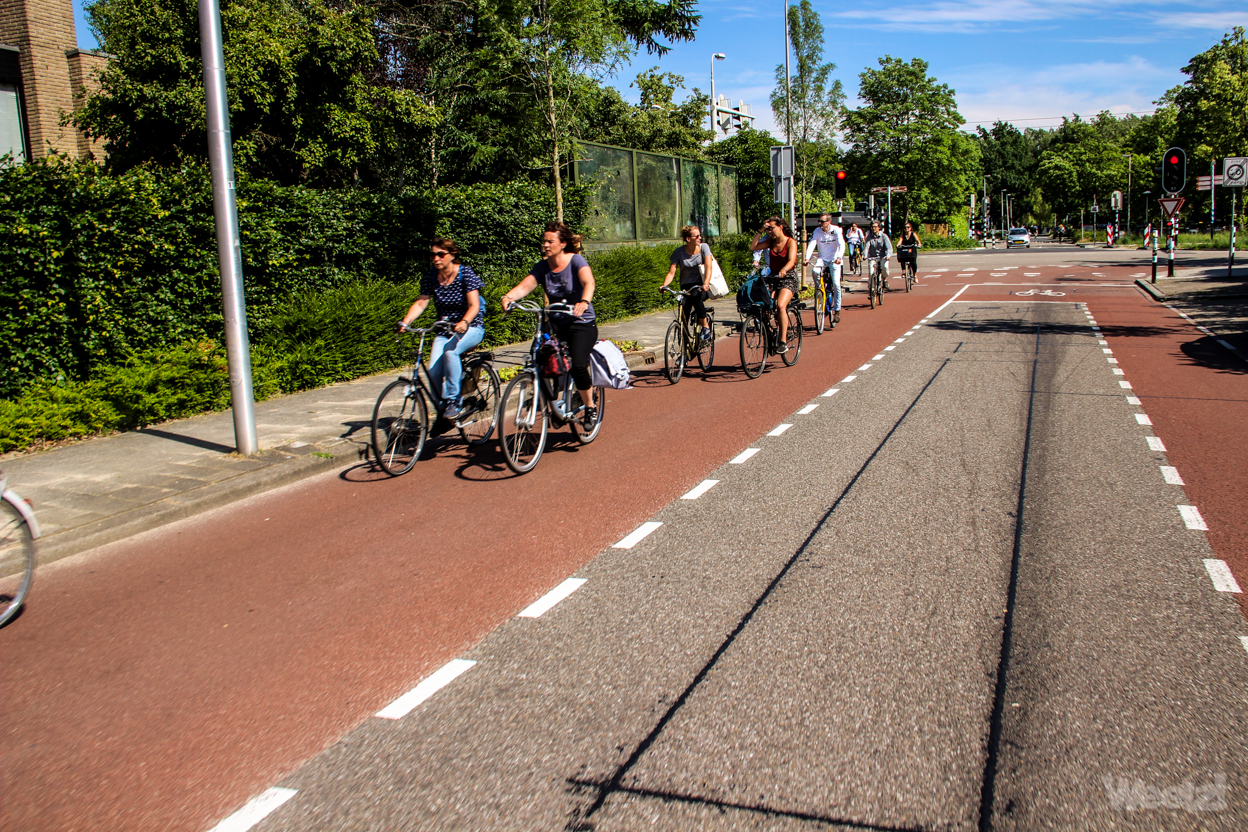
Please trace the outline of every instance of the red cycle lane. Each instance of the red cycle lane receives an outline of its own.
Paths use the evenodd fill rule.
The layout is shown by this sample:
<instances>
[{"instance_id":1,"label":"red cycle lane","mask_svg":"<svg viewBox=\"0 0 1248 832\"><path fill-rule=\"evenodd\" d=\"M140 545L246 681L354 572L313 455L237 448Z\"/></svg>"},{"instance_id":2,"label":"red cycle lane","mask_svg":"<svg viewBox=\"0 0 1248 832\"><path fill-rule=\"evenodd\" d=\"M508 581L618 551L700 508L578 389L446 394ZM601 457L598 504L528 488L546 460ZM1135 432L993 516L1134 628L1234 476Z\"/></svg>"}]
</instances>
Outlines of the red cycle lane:
<instances>
[{"instance_id":1,"label":"red cycle lane","mask_svg":"<svg viewBox=\"0 0 1248 832\"><path fill-rule=\"evenodd\" d=\"M735 338L719 340L715 369L703 378L696 370L674 387L656 369L638 375L635 390L610 392L604 428L595 444L580 448L560 429L536 469L522 478L509 475L494 445L472 454L455 442L435 441L436 454L395 480L361 466L306 482L42 568L27 611L0 634L4 652L0 829L203 830L278 780L583 565L795 410L864 363L952 293L938 287L889 297L882 309L862 309L862 295L848 295L843 323L818 338L809 327L800 364L786 369L774 357L762 379L747 381L739 369Z\"/></svg>"}]
</instances>

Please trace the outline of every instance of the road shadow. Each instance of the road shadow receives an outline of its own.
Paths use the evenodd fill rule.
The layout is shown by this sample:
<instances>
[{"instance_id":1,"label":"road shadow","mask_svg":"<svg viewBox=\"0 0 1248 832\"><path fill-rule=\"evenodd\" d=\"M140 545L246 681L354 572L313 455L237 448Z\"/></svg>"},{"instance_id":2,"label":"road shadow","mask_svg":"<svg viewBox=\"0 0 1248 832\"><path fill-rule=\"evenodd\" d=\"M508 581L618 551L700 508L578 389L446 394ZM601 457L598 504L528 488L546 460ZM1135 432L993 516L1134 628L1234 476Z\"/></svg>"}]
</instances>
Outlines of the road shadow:
<instances>
[{"instance_id":1,"label":"road shadow","mask_svg":"<svg viewBox=\"0 0 1248 832\"><path fill-rule=\"evenodd\" d=\"M1210 369L1216 372L1240 375L1248 374L1248 364L1239 355L1248 353L1248 336L1242 335L1226 336L1206 336L1182 345L1181 350L1187 360L1185 363ZM1227 349L1218 341L1224 341L1239 350L1239 354Z\"/></svg>"},{"instance_id":2,"label":"road shadow","mask_svg":"<svg viewBox=\"0 0 1248 832\"><path fill-rule=\"evenodd\" d=\"M236 451L234 447L194 437L153 428L140 428L137 433L154 436L212 451L224 454L230 454Z\"/></svg>"}]
</instances>

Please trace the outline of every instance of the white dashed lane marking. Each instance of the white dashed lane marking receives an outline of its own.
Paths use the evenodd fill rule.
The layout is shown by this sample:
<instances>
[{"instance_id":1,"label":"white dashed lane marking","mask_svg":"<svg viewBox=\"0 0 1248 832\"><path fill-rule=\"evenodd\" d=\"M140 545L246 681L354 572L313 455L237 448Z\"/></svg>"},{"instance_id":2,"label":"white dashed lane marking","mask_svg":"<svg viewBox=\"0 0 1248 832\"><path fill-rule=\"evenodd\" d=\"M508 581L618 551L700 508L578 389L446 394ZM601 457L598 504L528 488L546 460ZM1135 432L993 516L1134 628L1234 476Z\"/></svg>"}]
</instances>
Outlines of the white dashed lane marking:
<instances>
[{"instance_id":1,"label":"white dashed lane marking","mask_svg":"<svg viewBox=\"0 0 1248 832\"><path fill-rule=\"evenodd\" d=\"M654 521L650 521L643 524L627 536L615 544L611 548L631 549L654 531L663 525L662 522ZM740 457L744 456L748 459L745 453L735 459L731 462L745 461ZM759 449L748 449L756 453ZM751 457L754 454L748 453Z\"/></svg>"},{"instance_id":2,"label":"white dashed lane marking","mask_svg":"<svg viewBox=\"0 0 1248 832\"><path fill-rule=\"evenodd\" d=\"M708 479L703 481L681 497L681 499L688 500L693 500L697 499L718 484L719 480Z\"/></svg>"},{"instance_id":3,"label":"white dashed lane marking","mask_svg":"<svg viewBox=\"0 0 1248 832\"><path fill-rule=\"evenodd\" d=\"M1185 484L1180 475L1177 468L1172 466L1159 466L1165 483L1176 485L1183 485Z\"/></svg>"},{"instance_id":4,"label":"white dashed lane marking","mask_svg":"<svg viewBox=\"0 0 1248 832\"><path fill-rule=\"evenodd\" d=\"M1205 531L1209 530L1197 507L1189 505L1179 505L1177 508L1181 515L1188 529Z\"/></svg>"},{"instance_id":5,"label":"white dashed lane marking","mask_svg":"<svg viewBox=\"0 0 1248 832\"><path fill-rule=\"evenodd\" d=\"M1141 406L1141 401L1138 397L1134 396L1127 396L1126 400L1128 404L1136 406Z\"/></svg>"},{"instance_id":6,"label":"white dashed lane marking","mask_svg":"<svg viewBox=\"0 0 1248 832\"><path fill-rule=\"evenodd\" d=\"M1123 380L1119 381L1120 386L1124 389L1132 389L1132 385L1129 381Z\"/></svg>"},{"instance_id":7,"label":"white dashed lane marking","mask_svg":"<svg viewBox=\"0 0 1248 832\"><path fill-rule=\"evenodd\" d=\"M793 426L791 423L785 423L779 425L767 434L767 436L777 437L780 436Z\"/></svg>"},{"instance_id":8,"label":"white dashed lane marking","mask_svg":"<svg viewBox=\"0 0 1248 832\"><path fill-rule=\"evenodd\" d=\"M388 719L399 719L406 715L460 675L473 667L477 662L463 659L454 659L445 665L408 692L377 713L376 717Z\"/></svg>"},{"instance_id":9,"label":"white dashed lane marking","mask_svg":"<svg viewBox=\"0 0 1248 832\"><path fill-rule=\"evenodd\" d=\"M1239 638L1244 649L1248 652L1248 636L1240 636Z\"/></svg>"},{"instance_id":10,"label":"white dashed lane marking","mask_svg":"<svg viewBox=\"0 0 1248 832\"><path fill-rule=\"evenodd\" d=\"M586 579L578 578L569 578L551 590L528 607L518 613L518 617L537 618L552 608L586 583Z\"/></svg>"},{"instance_id":11,"label":"white dashed lane marking","mask_svg":"<svg viewBox=\"0 0 1248 832\"><path fill-rule=\"evenodd\" d=\"M895 343L894 345L889 345L884 348L885 352L894 350L896 348ZM884 357L881 354L880 358Z\"/></svg>"},{"instance_id":12,"label":"white dashed lane marking","mask_svg":"<svg viewBox=\"0 0 1248 832\"><path fill-rule=\"evenodd\" d=\"M1111 369L1114 375L1125 375L1125 371L1120 368L1115 367Z\"/></svg>"},{"instance_id":13,"label":"white dashed lane marking","mask_svg":"<svg viewBox=\"0 0 1248 832\"><path fill-rule=\"evenodd\" d=\"M749 460L753 456L758 453L761 449L757 448L747 448L736 457L730 461L730 464L742 464Z\"/></svg>"},{"instance_id":14,"label":"white dashed lane marking","mask_svg":"<svg viewBox=\"0 0 1248 832\"><path fill-rule=\"evenodd\" d=\"M1145 414L1134 414L1136 420L1138 424L1143 425L1151 425L1151 419Z\"/></svg>"},{"instance_id":15,"label":"white dashed lane marking","mask_svg":"<svg viewBox=\"0 0 1248 832\"><path fill-rule=\"evenodd\" d=\"M852 382L858 376L854 375L849 375L842 380L841 384Z\"/></svg>"},{"instance_id":16,"label":"white dashed lane marking","mask_svg":"<svg viewBox=\"0 0 1248 832\"><path fill-rule=\"evenodd\" d=\"M863 365L859 368L857 372L865 371L865 370L870 368L872 365L869 363ZM849 381L851 379L855 376L850 376L845 379L845 381Z\"/></svg>"},{"instance_id":17,"label":"white dashed lane marking","mask_svg":"<svg viewBox=\"0 0 1248 832\"><path fill-rule=\"evenodd\" d=\"M882 354L878 354L872 358L873 361L877 361L882 360L885 356Z\"/></svg>"},{"instance_id":18,"label":"white dashed lane marking","mask_svg":"<svg viewBox=\"0 0 1248 832\"><path fill-rule=\"evenodd\" d=\"M1204 565L1216 590L1220 592L1235 593L1239 595L1242 591L1226 562L1220 559L1208 558L1203 560Z\"/></svg>"},{"instance_id":19,"label":"white dashed lane marking","mask_svg":"<svg viewBox=\"0 0 1248 832\"><path fill-rule=\"evenodd\" d=\"M814 411L819 405L817 403L813 403L805 406L797 412L799 416L800 415L806 415Z\"/></svg>"},{"instance_id":20,"label":"white dashed lane marking","mask_svg":"<svg viewBox=\"0 0 1248 832\"><path fill-rule=\"evenodd\" d=\"M1160 437L1150 436L1146 438L1150 450L1162 452L1166 451L1164 444Z\"/></svg>"},{"instance_id":21,"label":"white dashed lane marking","mask_svg":"<svg viewBox=\"0 0 1248 832\"><path fill-rule=\"evenodd\" d=\"M273 786L218 824L209 832L246 832L294 796L298 790Z\"/></svg>"},{"instance_id":22,"label":"white dashed lane marking","mask_svg":"<svg viewBox=\"0 0 1248 832\"><path fill-rule=\"evenodd\" d=\"M821 397L830 397L839 392L839 388L831 388L821 395ZM854 377L850 377L851 379Z\"/></svg>"}]
</instances>

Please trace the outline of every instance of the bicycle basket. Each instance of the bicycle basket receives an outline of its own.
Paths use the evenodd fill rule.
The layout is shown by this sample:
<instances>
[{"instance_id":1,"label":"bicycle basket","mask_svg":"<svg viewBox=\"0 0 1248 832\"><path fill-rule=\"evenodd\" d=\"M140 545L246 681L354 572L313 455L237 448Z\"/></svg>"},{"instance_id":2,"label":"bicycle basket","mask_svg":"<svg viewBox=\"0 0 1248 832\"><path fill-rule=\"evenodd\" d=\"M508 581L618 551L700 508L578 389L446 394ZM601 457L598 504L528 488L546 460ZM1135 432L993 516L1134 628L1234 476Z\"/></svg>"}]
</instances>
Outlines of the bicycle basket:
<instances>
[{"instance_id":1,"label":"bicycle basket","mask_svg":"<svg viewBox=\"0 0 1248 832\"><path fill-rule=\"evenodd\" d=\"M747 279L739 288L737 292L737 303L738 311L742 313L759 308L770 309L773 304L773 300L765 281L760 274Z\"/></svg>"}]
</instances>

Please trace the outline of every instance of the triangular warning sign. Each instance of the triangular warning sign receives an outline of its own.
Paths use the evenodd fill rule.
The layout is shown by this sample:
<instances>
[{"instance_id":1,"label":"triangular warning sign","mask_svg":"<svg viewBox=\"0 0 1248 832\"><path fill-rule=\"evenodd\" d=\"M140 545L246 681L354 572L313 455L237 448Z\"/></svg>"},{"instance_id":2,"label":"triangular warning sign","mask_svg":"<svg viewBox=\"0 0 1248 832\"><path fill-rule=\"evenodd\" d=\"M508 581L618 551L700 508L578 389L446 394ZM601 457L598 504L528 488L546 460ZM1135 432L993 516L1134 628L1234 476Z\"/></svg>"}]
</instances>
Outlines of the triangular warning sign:
<instances>
[{"instance_id":1,"label":"triangular warning sign","mask_svg":"<svg viewBox=\"0 0 1248 832\"><path fill-rule=\"evenodd\" d=\"M1185 202L1184 198L1180 197L1165 197L1158 200L1161 206L1163 213L1167 216L1174 217Z\"/></svg>"}]
</instances>

